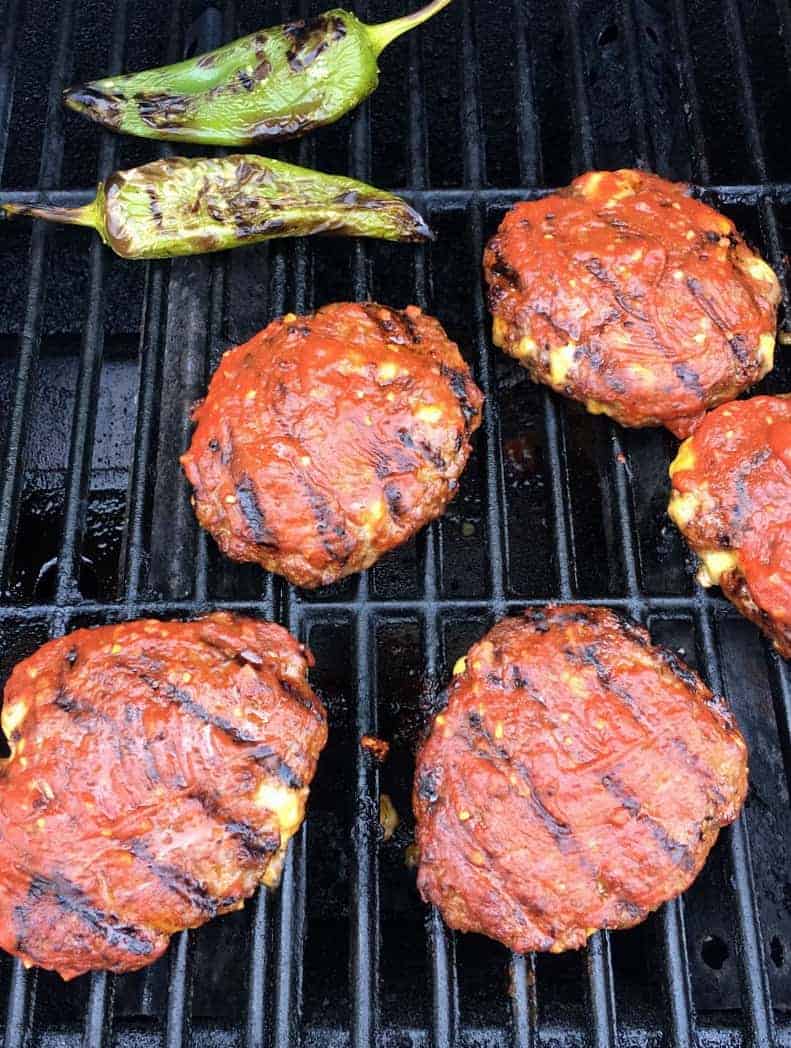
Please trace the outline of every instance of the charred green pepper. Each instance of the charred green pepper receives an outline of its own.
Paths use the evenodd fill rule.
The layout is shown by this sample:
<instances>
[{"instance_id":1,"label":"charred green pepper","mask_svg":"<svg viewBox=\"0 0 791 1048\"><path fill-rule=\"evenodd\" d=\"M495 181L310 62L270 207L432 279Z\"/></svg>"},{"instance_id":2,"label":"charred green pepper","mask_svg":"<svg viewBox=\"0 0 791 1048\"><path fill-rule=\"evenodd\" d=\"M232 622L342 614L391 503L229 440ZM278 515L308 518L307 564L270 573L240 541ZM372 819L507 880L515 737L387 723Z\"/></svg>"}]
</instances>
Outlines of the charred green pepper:
<instances>
[{"instance_id":1,"label":"charred green pepper","mask_svg":"<svg viewBox=\"0 0 791 1048\"><path fill-rule=\"evenodd\" d=\"M377 57L391 41L446 7L452 0L434 0L418 12L380 25L366 25L349 12L337 8L310 20L281 25L246 36L216 50L167 67L94 81L65 90L64 104L113 131L155 139L171 139L218 146L242 146L292 138L339 119L377 89L378 79Z\"/></svg>"},{"instance_id":2,"label":"charred green pepper","mask_svg":"<svg viewBox=\"0 0 791 1048\"><path fill-rule=\"evenodd\" d=\"M97 230L105 243L122 257L142 259L165 258L227 249L272 238L318 234L333 234L405 241L422 241L433 237L423 218L400 198L349 178L319 173L271 159L254 155L217 158L166 158L129 170L115 173L99 185L94 201L79 208L8 204L0 206L0 214L33 216L56 222L88 226Z\"/></svg>"}]
</instances>

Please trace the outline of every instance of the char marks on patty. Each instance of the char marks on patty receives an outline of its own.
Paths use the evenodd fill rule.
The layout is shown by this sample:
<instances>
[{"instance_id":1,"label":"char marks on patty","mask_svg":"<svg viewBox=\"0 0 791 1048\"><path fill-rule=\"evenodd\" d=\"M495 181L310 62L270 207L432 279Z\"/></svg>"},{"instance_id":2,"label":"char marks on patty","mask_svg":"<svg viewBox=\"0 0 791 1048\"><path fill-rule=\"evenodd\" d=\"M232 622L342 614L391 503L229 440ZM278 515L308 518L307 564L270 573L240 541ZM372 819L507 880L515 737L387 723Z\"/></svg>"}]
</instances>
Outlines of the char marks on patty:
<instances>
[{"instance_id":1,"label":"char marks on patty","mask_svg":"<svg viewBox=\"0 0 791 1048\"><path fill-rule=\"evenodd\" d=\"M226 353L211 382L207 397L193 411L196 427L191 447L181 460L194 490L193 500L200 523L213 534L224 553L237 560L256 562L304 587L322 586L369 567L384 553L402 543L442 513L455 492L470 453L470 438L481 422L482 396L457 348L437 321L413 306L401 311L373 303L338 303L301 318L288 313L245 344Z\"/></svg>"},{"instance_id":2,"label":"char marks on patty","mask_svg":"<svg viewBox=\"0 0 791 1048\"><path fill-rule=\"evenodd\" d=\"M746 749L728 711L674 654L652 645L646 631L602 608L550 607L501 621L458 662L446 702L418 756L413 796L420 861L417 884L425 900L438 906L450 927L487 934L519 952L579 948L595 929L629 927L687 888L700 869L720 829L738 815L747 787Z\"/></svg>"},{"instance_id":3,"label":"char marks on patty","mask_svg":"<svg viewBox=\"0 0 791 1048\"><path fill-rule=\"evenodd\" d=\"M485 250L484 265L490 308L494 317L493 341L529 370L531 377L628 426L665 425L678 436L687 436L702 419L705 410L737 395L771 369L780 290L776 275L743 241L730 220L691 195L688 188L640 171L587 172L558 194L514 206Z\"/></svg>"},{"instance_id":4,"label":"char marks on patty","mask_svg":"<svg viewBox=\"0 0 791 1048\"><path fill-rule=\"evenodd\" d=\"M261 883L276 884L286 847L301 823L310 783L327 733L325 710L306 682L311 656L280 626L219 612L188 623L144 620L81 630L48 643L14 669L3 696L3 724L13 744L13 754L0 770L3 799L0 823L0 946L29 962L55 970L68 979L90 970L131 971L153 962L166 949L170 935L240 907Z\"/></svg>"}]
</instances>

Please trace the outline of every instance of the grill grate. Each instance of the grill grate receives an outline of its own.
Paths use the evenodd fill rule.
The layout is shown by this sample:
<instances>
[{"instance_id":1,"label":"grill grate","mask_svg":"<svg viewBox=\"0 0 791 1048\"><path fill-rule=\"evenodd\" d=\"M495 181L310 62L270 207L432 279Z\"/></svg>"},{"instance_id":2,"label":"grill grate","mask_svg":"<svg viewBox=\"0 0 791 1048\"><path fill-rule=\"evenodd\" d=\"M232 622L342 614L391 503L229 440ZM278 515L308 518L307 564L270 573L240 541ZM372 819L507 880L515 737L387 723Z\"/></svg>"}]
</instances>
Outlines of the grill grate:
<instances>
[{"instance_id":1,"label":"grill grate","mask_svg":"<svg viewBox=\"0 0 791 1048\"><path fill-rule=\"evenodd\" d=\"M770 114L787 108L791 86L774 49L791 53L789 0L608 0L538 0L459 0L445 15L388 53L381 90L351 120L283 150L288 159L396 184L444 235L430 249L330 242L278 243L218 257L139 265L118 262L86 234L35 226L4 231L0 249L8 290L0 290L0 623L3 671L45 638L76 626L143 614L180 615L218 606L278 619L314 646L333 725L305 825L292 845L278 896L258 895L246 912L174 939L168 956L149 970L119 979L99 974L69 986L6 959L0 965L0 993L5 994L5 1047L138 1046L436 1045L791 1045L791 885L784 879L791 829L787 814L791 747L791 681L787 668L720 597L693 589L680 540L660 528L672 440L661 434L624 432L531 385L513 364L491 350L480 273L482 246L508 205L589 167L639 163L672 177L690 177L742 224L780 272L791 229L791 181L777 180L781 134ZM451 663L494 617L551 598L621 608L698 663L712 686L731 694L753 753L753 789L746 813L723 837L695 888L633 932L593 937L586 952L570 957L510 957L498 946L448 933L435 911L424 913L403 864L412 748ZM246 338L276 314L350 296L416 303L438 313L470 358L489 405L457 503L417 541L365 575L320 594L305 594L251 568L228 565L196 527L176 458L189 437L188 411L227 344ZM109 16L100 0L0 0L0 200L85 202L90 179L154 156L154 148L89 130L59 109L60 90L75 74L147 65L325 5L320 3L180 4L116 1ZM379 788L392 792L405 824L390 846L376 839ZM378 770L355 743L361 733L378 731L393 739L391 760ZM357 4L359 16L382 20L402 8L400 0ZM789 389L790 368L780 365L764 388ZM30 70L47 82L43 126Z\"/></svg>"}]
</instances>

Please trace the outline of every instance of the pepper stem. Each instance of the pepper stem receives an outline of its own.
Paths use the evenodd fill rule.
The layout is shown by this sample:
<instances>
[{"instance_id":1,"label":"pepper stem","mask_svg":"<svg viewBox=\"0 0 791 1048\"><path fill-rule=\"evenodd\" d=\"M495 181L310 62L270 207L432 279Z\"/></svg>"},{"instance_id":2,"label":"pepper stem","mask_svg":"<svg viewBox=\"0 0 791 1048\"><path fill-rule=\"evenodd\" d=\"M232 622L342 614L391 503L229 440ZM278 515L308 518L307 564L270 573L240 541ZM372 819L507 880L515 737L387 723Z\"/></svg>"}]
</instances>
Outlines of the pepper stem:
<instances>
[{"instance_id":1,"label":"pepper stem","mask_svg":"<svg viewBox=\"0 0 791 1048\"><path fill-rule=\"evenodd\" d=\"M93 201L80 207L68 208L52 205L12 204L0 204L0 214L4 217L13 217L20 216L38 218L54 223L87 226L95 229L103 235L103 222L99 206L98 196Z\"/></svg>"},{"instance_id":2,"label":"pepper stem","mask_svg":"<svg viewBox=\"0 0 791 1048\"><path fill-rule=\"evenodd\" d=\"M392 42L398 37L425 22L450 4L453 0L431 0L433 1L414 13L381 24L365 26L369 41L377 57Z\"/></svg>"}]
</instances>

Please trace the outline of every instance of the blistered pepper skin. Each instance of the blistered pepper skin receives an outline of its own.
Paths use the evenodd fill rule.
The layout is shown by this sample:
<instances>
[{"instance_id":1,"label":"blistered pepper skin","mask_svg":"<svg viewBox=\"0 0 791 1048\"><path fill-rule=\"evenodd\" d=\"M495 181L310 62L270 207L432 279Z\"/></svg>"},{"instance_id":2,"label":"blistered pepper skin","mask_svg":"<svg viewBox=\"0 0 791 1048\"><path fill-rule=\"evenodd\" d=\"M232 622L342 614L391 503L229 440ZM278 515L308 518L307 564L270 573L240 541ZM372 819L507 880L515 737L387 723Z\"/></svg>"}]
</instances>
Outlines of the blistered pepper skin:
<instances>
[{"instance_id":1,"label":"blistered pepper skin","mask_svg":"<svg viewBox=\"0 0 791 1048\"><path fill-rule=\"evenodd\" d=\"M64 92L64 105L113 131L148 138L233 147L265 144L297 137L339 119L369 96L378 87L378 55L392 40L445 7L452 0L435 0L416 14L377 26L366 26L350 12L336 8L309 20L298 21L258 31L205 54L168 66L128 75L110 77L71 87Z\"/></svg>"},{"instance_id":2,"label":"blistered pepper skin","mask_svg":"<svg viewBox=\"0 0 791 1048\"><path fill-rule=\"evenodd\" d=\"M167 158L113 175L98 187L96 199L85 207L70 209L49 206L3 205L0 214L32 216L63 223L85 225L97 230L105 243L126 259L158 259L224 250L269 239L320 234L369 237L398 241L423 241L433 237L423 218L400 198L346 177L328 175L254 155L238 155L219 158Z\"/></svg>"}]
</instances>

